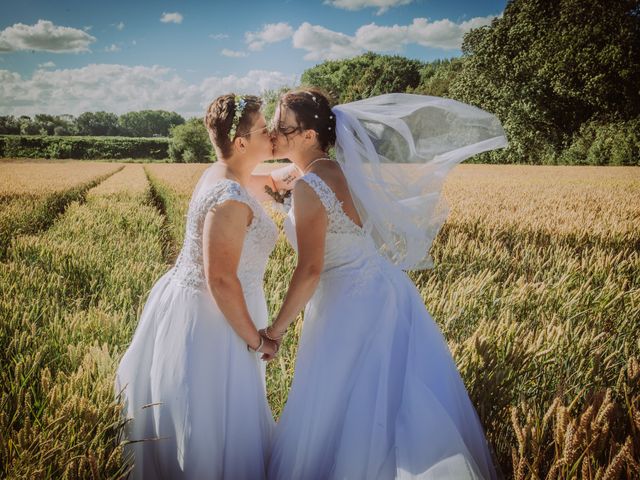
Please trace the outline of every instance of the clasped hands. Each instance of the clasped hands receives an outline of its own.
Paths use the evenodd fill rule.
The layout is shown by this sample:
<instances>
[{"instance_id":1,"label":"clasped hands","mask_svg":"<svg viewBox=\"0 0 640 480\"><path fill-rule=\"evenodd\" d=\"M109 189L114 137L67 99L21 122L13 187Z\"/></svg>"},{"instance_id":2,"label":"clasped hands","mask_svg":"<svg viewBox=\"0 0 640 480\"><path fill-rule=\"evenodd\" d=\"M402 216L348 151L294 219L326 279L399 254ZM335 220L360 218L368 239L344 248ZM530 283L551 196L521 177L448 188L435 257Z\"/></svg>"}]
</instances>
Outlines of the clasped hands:
<instances>
[{"instance_id":1,"label":"clasped hands","mask_svg":"<svg viewBox=\"0 0 640 480\"><path fill-rule=\"evenodd\" d=\"M258 332L264 340L263 348L261 349L262 353L261 359L267 361L273 360L276 356L280 348L284 335L285 334L276 334L270 326L265 328L258 330Z\"/></svg>"}]
</instances>

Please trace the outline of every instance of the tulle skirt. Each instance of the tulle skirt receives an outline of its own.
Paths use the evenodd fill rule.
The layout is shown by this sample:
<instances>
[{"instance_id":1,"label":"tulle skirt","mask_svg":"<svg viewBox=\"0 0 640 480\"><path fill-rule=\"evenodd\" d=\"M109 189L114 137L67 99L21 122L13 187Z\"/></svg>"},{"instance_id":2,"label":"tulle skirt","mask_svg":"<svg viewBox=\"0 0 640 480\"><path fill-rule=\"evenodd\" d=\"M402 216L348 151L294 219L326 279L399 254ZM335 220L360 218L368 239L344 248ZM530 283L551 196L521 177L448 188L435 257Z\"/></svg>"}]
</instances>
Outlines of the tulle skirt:
<instances>
[{"instance_id":1,"label":"tulle skirt","mask_svg":"<svg viewBox=\"0 0 640 480\"><path fill-rule=\"evenodd\" d=\"M260 479L265 477L274 422L265 394L265 365L256 354L248 351L244 342L232 329L208 292L183 286L174 280L172 268L156 282L149 295L130 346L121 360L115 382L116 395L123 389L124 415L130 419L124 432L128 443L125 451L134 461L133 479ZM267 311L263 291L259 289L254 292L244 292L248 307L257 328L266 327Z\"/></svg>"},{"instance_id":2,"label":"tulle skirt","mask_svg":"<svg viewBox=\"0 0 640 480\"><path fill-rule=\"evenodd\" d=\"M427 311L417 289L406 274L380 257L365 262L377 262L375 272L362 278L366 265L340 268L322 275L318 288L307 306L292 388L274 436L268 477L275 480L304 479L494 479L496 475L482 427L442 334Z\"/></svg>"}]
</instances>

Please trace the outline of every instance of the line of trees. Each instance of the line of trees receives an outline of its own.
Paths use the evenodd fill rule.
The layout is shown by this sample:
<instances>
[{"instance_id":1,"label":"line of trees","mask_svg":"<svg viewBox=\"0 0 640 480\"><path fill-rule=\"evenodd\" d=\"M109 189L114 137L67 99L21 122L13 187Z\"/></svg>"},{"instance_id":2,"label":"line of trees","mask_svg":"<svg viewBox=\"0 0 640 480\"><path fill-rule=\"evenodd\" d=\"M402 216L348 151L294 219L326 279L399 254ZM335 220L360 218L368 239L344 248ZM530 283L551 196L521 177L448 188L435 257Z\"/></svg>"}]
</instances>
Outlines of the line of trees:
<instances>
[{"instance_id":1,"label":"line of trees","mask_svg":"<svg viewBox=\"0 0 640 480\"><path fill-rule=\"evenodd\" d=\"M115 136L138 137L168 137L171 127L184 124L186 120L179 114L162 110L145 110L141 111L129 112L119 116L109 112L85 112L76 117L67 114L62 115L37 114L32 118L28 116L0 116L0 134L11 135L42 135L65 136Z\"/></svg>"},{"instance_id":2,"label":"line of trees","mask_svg":"<svg viewBox=\"0 0 640 480\"><path fill-rule=\"evenodd\" d=\"M151 138L112 136L67 136L33 135L0 135L0 157L46 158L55 159L84 159L88 160L103 159L118 159L141 158L160 160L166 159L169 155L169 139L165 137Z\"/></svg>"},{"instance_id":3,"label":"line of trees","mask_svg":"<svg viewBox=\"0 0 640 480\"><path fill-rule=\"evenodd\" d=\"M504 126L510 143L508 148L477 156L476 160L495 163L603 164L640 165L640 0L511 0L506 6L502 16L493 20L491 25L471 30L463 37L463 57L427 63L396 56L386 56L369 53L351 59L326 62L304 71L301 83L320 86L334 95L336 102L342 103L390 92L406 92L448 97L475 105L496 114Z\"/></svg>"}]
</instances>

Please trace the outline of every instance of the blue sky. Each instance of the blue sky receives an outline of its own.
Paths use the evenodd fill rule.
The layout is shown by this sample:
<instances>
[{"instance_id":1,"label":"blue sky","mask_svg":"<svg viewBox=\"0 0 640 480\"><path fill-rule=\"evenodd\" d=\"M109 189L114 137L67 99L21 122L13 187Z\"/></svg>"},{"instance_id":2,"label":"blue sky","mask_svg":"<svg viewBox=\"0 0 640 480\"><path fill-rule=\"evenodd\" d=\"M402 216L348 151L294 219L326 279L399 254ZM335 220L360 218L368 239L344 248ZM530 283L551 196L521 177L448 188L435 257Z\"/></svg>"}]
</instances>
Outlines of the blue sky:
<instances>
[{"instance_id":1,"label":"blue sky","mask_svg":"<svg viewBox=\"0 0 640 480\"><path fill-rule=\"evenodd\" d=\"M462 35L471 28L487 24L504 10L506 0L473 1L469 0L276 0L221 2L213 1L64 1L59 2L24 0L20 2L2 0L0 27L0 114L69 113L76 115L84 111L108 110L117 113L148 108L174 110L186 116L200 115L208 101L225 92L258 93L263 89L295 84L304 70L327 59L347 58L368 50L401 55L426 61L459 56Z\"/></svg>"}]
</instances>

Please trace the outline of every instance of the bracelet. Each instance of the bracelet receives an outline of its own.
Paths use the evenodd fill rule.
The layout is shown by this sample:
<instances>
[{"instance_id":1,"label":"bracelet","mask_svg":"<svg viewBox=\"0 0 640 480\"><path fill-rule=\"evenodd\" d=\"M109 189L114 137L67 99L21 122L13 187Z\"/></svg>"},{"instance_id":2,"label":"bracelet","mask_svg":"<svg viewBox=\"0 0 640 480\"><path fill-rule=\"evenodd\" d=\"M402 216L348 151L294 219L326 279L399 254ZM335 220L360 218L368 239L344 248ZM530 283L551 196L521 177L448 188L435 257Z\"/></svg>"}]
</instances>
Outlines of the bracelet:
<instances>
[{"instance_id":1,"label":"bracelet","mask_svg":"<svg viewBox=\"0 0 640 480\"><path fill-rule=\"evenodd\" d=\"M284 336L284 334L283 334L279 337L275 338L270 335L269 335L268 331L271 326L267 326L264 331L264 334L267 338L268 339L272 341L277 342L283 338Z\"/></svg>"},{"instance_id":2,"label":"bracelet","mask_svg":"<svg viewBox=\"0 0 640 480\"><path fill-rule=\"evenodd\" d=\"M264 343L264 337L263 339L261 335L260 339L260 343L258 347L256 348L255 349L248 344L247 345L247 350L253 352L259 352L262 347L263 347Z\"/></svg>"}]
</instances>

